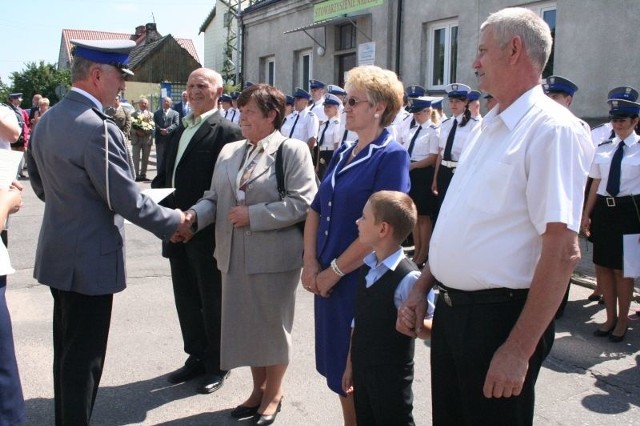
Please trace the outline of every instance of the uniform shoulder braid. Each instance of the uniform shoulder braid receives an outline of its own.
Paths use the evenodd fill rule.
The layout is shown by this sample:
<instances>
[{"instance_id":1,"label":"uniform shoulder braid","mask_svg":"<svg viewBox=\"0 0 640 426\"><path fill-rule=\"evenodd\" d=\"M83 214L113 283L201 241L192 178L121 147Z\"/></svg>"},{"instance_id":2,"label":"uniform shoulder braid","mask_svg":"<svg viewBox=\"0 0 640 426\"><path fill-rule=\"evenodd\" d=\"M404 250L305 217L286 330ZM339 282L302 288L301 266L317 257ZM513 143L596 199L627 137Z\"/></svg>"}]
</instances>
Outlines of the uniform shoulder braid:
<instances>
[{"instance_id":1,"label":"uniform shoulder braid","mask_svg":"<svg viewBox=\"0 0 640 426\"><path fill-rule=\"evenodd\" d=\"M597 145L599 146L597 147L613 143L613 140L611 139L604 141Z\"/></svg>"}]
</instances>

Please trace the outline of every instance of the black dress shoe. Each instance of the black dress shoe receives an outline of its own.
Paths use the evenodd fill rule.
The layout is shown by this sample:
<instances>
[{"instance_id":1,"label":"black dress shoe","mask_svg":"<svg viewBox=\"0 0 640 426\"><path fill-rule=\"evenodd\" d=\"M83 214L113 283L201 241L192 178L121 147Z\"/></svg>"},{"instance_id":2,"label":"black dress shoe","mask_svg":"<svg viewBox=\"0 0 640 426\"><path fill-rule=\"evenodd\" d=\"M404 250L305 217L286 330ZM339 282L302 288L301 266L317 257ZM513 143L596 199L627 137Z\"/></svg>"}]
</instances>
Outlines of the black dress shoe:
<instances>
[{"instance_id":1,"label":"black dress shoe","mask_svg":"<svg viewBox=\"0 0 640 426\"><path fill-rule=\"evenodd\" d=\"M593 293L592 294L588 296L588 301L600 301L602 299L602 295Z\"/></svg>"},{"instance_id":2,"label":"black dress shoe","mask_svg":"<svg viewBox=\"0 0 640 426\"><path fill-rule=\"evenodd\" d=\"M194 362L187 362L184 366L169 374L167 380L171 383L175 384L184 382L192 379L202 375L206 372L203 364L199 360Z\"/></svg>"},{"instance_id":3,"label":"black dress shoe","mask_svg":"<svg viewBox=\"0 0 640 426\"><path fill-rule=\"evenodd\" d=\"M233 409L230 413L231 417L238 419L242 419L252 417L256 415L258 410L260 406L251 407L247 406L240 405Z\"/></svg>"},{"instance_id":4,"label":"black dress shoe","mask_svg":"<svg viewBox=\"0 0 640 426\"><path fill-rule=\"evenodd\" d=\"M261 415L260 413L256 413L255 417L256 421L255 425L267 426L265 425L270 425L274 423L277 415L281 410L282 406L282 398L279 402L275 412L273 414L269 415Z\"/></svg>"},{"instance_id":5,"label":"black dress shoe","mask_svg":"<svg viewBox=\"0 0 640 426\"><path fill-rule=\"evenodd\" d=\"M209 394L215 392L223 386L225 379L229 376L230 372L228 370L227 372L213 373L206 373L204 376L200 385L196 390L199 394Z\"/></svg>"}]
</instances>

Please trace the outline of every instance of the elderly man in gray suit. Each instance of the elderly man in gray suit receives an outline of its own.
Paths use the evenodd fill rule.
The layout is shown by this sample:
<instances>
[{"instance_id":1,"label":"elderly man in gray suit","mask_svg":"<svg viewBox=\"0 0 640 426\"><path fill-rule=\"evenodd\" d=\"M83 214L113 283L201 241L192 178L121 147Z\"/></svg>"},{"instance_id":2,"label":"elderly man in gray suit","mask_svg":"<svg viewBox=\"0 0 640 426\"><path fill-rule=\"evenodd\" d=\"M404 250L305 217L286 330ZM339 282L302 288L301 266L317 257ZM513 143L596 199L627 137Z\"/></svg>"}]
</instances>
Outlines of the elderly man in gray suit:
<instances>
[{"instance_id":1,"label":"elderly man in gray suit","mask_svg":"<svg viewBox=\"0 0 640 426\"><path fill-rule=\"evenodd\" d=\"M117 93L125 89L125 74L132 74L126 66L129 52L136 45L131 41L75 41L71 91L41 119L34 133L31 146L33 157L28 166L34 192L46 203L37 249L34 276L39 282L50 287L54 303L53 317L55 425L88 425L103 369L111 315L113 294L125 289L124 218L164 239L170 237L184 220L182 212L158 206L147 196L140 193L129 168L123 133L110 118L102 113L103 104L111 104Z\"/></svg>"}]
</instances>

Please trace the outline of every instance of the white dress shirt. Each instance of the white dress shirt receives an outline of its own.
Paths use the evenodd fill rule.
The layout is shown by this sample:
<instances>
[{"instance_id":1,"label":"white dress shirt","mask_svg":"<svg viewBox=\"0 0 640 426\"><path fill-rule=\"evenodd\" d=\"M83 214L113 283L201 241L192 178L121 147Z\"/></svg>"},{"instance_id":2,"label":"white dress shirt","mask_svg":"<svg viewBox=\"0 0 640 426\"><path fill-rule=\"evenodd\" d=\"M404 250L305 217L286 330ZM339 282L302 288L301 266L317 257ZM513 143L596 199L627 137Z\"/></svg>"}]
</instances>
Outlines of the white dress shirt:
<instances>
[{"instance_id":1,"label":"white dress shirt","mask_svg":"<svg viewBox=\"0 0 640 426\"><path fill-rule=\"evenodd\" d=\"M548 223L564 223L571 231L579 231L587 172L592 161L594 148L588 132L570 111L544 95L539 84L525 93L500 114L494 109L484 118L481 131L469 142L467 150L463 154L442 206L430 245L429 262L434 276L448 287L468 291L472 291L498 287L517 288L529 288L541 253L543 234Z\"/></svg>"},{"instance_id":2,"label":"white dress shirt","mask_svg":"<svg viewBox=\"0 0 640 426\"><path fill-rule=\"evenodd\" d=\"M409 130L407 135L401 138L403 146L408 150L411 144L413 137L420 127L422 128L415 141L410 160L413 161L420 161L432 154L438 154L440 129L431 122L431 120L427 120L424 124L415 123L417 125Z\"/></svg>"}]
</instances>

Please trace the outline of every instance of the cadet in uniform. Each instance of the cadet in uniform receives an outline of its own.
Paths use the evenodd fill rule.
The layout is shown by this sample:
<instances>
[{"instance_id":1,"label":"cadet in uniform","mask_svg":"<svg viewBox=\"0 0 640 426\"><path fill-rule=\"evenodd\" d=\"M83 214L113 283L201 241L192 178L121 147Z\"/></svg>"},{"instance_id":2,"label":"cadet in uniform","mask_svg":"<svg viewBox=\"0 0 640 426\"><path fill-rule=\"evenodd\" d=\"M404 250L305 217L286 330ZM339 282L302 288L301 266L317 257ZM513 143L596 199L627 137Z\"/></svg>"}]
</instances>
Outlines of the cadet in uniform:
<instances>
[{"instance_id":1,"label":"cadet in uniform","mask_svg":"<svg viewBox=\"0 0 640 426\"><path fill-rule=\"evenodd\" d=\"M324 112L325 90L325 83L321 81L317 80L310 80L309 82L311 94L311 103L309 106L309 110L315 114L318 118L320 124L324 123L328 119Z\"/></svg>"},{"instance_id":2,"label":"cadet in uniform","mask_svg":"<svg viewBox=\"0 0 640 426\"><path fill-rule=\"evenodd\" d=\"M226 118L232 122L236 124L239 124L240 118L240 112L237 106L237 100L240 94L240 92L235 91L237 92L232 92L230 95L232 102L232 108L230 108L228 116Z\"/></svg>"},{"instance_id":3,"label":"cadet in uniform","mask_svg":"<svg viewBox=\"0 0 640 426\"><path fill-rule=\"evenodd\" d=\"M293 95L294 101L294 109L293 113L286 117L286 121L281 128L281 133L287 137L301 140L307 143L312 153L316 143L316 137L318 133L319 123L317 116L309 110L307 106L311 95L298 87Z\"/></svg>"},{"instance_id":4,"label":"cadet in uniform","mask_svg":"<svg viewBox=\"0 0 640 426\"><path fill-rule=\"evenodd\" d=\"M410 109L417 125L409 130L408 134L404 139L403 145L408 151L410 158L410 174L411 188L409 194L416 205L418 213L418 220L412 236L415 248L413 260L420 267L427 259L429 245L432 229L432 222L431 217L434 213L437 203L436 196L431 192L430 187L433 180L434 166L439 151L439 127L431 123L431 98L425 97L418 97L412 101Z\"/></svg>"},{"instance_id":5,"label":"cadet in uniform","mask_svg":"<svg viewBox=\"0 0 640 426\"><path fill-rule=\"evenodd\" d=\"M611 122L607 122L593 128L591 134L594 145L597 146L603 142L615 138ZM638 91L632 87L626 86L620 86L622 87L617 87L609 91L607 99L609 100L618 99L626 100L634 102L637 102L638 98Z\"/></svg>"},{"instance_id":6,"label":"cadet in uniform","mask_svg":"<svg viewBox=\"0 0 640 426\"><path fill-rule=\"evenodd\" d=\"M327 94L325 98L324 107L324 112L328 119L320 126L317 138L318 140L317 148L319 152L316 157L318 158L316 169L317 176L321 180L335 150L339 146L342 136L339 132L340 124L340 120L339 109L342 105L342 101L335 95Z\"/></svg>"},{"instance_id":7,"label":"cadet in uniform","mask_svg":"<svg viewBox=\"0 0 640 426\"><path fill-rule=\"evenodd\" d=\"M621 342L624 338L627 330L629 310L634 287L634 278L628 277L624 272L624 263L629 262L636 267L640 259L625 255L624 242L625 234L639 234L640 230L640 216L639 212L640 195L640 137L633 131L639 120L640 104L625 100L611 99L609 116L616 137L599 145L589 174L593 181L582 219L582 230L593 241L593 261L596 266L596 275L602 290L606 312L606 321L593 332L596 337L608 337L611 342ZM637 235L634 235L633 242L637 245Z\"/></svg>"},{"instance_id":8,"label":"cadet in uniform","mask_svg":"<svg viewBox=\"0 0 640 426\"><path fill-rule=\"evenodd\" d=\"M433 193L438 196L440 206L446 195L447 190L458 162L468 139L472 137L474 133L480 131L480 121L472 117L468 107L468 95L471 90L469 86L459 83L453 83L446 87L449 106L453 115L441 123L439 151L436 162L432 187ZM436 210L436 218L438 213Z\"/></svg>"}]
</instances>

